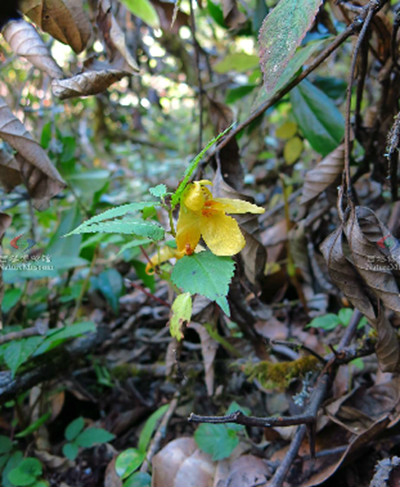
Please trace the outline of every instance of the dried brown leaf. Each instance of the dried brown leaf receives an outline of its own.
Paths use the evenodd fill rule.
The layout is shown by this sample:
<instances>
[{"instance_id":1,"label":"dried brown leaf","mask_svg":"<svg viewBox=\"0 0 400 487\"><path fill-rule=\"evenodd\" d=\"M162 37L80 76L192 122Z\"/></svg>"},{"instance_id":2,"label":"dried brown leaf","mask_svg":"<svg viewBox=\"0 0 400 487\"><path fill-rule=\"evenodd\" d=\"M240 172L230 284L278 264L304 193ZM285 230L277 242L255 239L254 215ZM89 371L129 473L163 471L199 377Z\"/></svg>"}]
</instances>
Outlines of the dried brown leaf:
<instances>
[{"instance_id":1,"label":"dried brown leaf","mask_svg":"<svg viewBox=\"0 0 400 487\"><path fill-rule=\"evenodd\" d=\"M22 19L14 21L8 22L1 32L13 51L18 55L25 57L34 66L48 74L52 78L63 78L63 72L51 55L48 49L34 27L29 23Z\"/></svg>"},{"instance_id":2,"label":"dried brown leaf","mask_svg":"<svg viewBox=\"0 0 400 487\"><path fill-rule=\"evenodd\" d=\"M371 323L377 332L378 339L375 350L381 370L384 372L398 372L400 369L400 347L398 335L396 331L389 321L386 315L381 311L380 316Z\"/></svg>"},{"instance_id":3,"label":"dried brown leaf","mask_svg":"<svg viewBox=\"0 0 400 487\"><path fill-rule=\"evenodd\" d=\"M87 96L93 95L104 92L109 86L131 73L112 68L109 64L102 63L103 69L88 70L67 79L52 81L52 90L55 96L63 100L69 98Z\"/></svg>"},{"instance_id":4,"label":"dried brown leaf","mask_svg":"<svg viewBox=\"0 0 400 487\"><path fill-rule=\"evenodd\" d=\"M208 395L212 396L214 388L214 361L217 350L219 345L209 334L206 329L201 323L191 322L187 327L193 328L198 334L200 338L202 355L203 357L205 373L205 381Z\"/></svg>"},{"instance_id":5,"label":"dried brown leaf","mask_svg":"<svg viewBox=\"0 0 400 487\"><path fill-rule=\"evenodd\" d=\"M300 204L310 205L317 199L319 195L331 185L337 182L343 171L344 163L344 145L342 144L329 154L313 169L309 170L306 174Z\"/></svg>"},{"instance_id":6,"label":"dried brown leaf","mask_svg":"<svg viewBox=\"0 0 400 487\"><path fill-rule=\"evenodd\" d=\"M16 159L20 169L22 180L25 184L36 208L43 209L48 205L48 201L65 187L65 184L57 170L52 164L46 153L36 141L31 136L22 123L13 114L3 99L0 97L0 137L4 140L17 151Z\"/></svg>"},{"instance_id":7,"label":"dried brown leaf","mask_svg":"<svg viewBox=\"0 0 400 487\"><path fill-rule=\"evenodd\" d=\"M246 15L238 9L236 0L222 0L222 4L224 20L227 26L233 29L243 27L247 20Z\"/></svg>"},{"instance_id":8,"label":"dried brown leaf","mask_svg":"<svg viewBox=\"0 0 400 487\"><path fill-rule=\"evenodd\" d=\"M380 221L373 211L367 208L358 206L351 210L343 226L343 230L346 236L352 256L352 262L355 268L365 281L370 291L382 301L387 308L400 314L400 296L398 287L392 271L393 265L389 255L379 243L386 236L391 234Z\"/></svg>"},{"instance_id":9,"label":"dried brown leaf","mask_svg":"<svg viewBox=\"0 0 400 487\"><path fill-rule=\"evenodd\" d=\"M0 184L4 187L7 192L12 190L15 186L20 185L22 181L19 166L17 161L14 156L2 148L0 148Z\"/></svg>"},{"instance_id":10,"label":"dried brown leaf","mask_svg":"<svg viewBox=\"0 0 400 487\"><path fill-rule=\"evenodd\" d=\"M177 4L173 4L168 2L164 2L159 0L152 0L152 4L155 8L159 17L160 21L160 25L162 30L168 31L174 34L178 34L180 27L189 25L189 15L188 15L180 10L177 11L173 24L172 23L174 16L174 9L177 8Z\"/></svg>"},{"instance_id":11,"label":"dried brown leaf","mask_svg":"<svg viewBox=\"0 0 400 487\"><path fill-rule=\"evenodd\" d=\"M44 31L48 33L61 42L70 45L73 50L77 53L81 52L86 47L92 32L91 24L86 14L81 0L20 0L20 9L25 14L38 26Z\"/></svg>"},{"instance_id":12,"label":"dried brown leaf","mask_svg":"<svg viewBox=\"0 0 400 487\"><path fill-rule=\"evenodd\" d=\"M98 4L97 23L99 30L102 35L107 52L108 58L113 69L132 73L140 71L135 60L127 47L124 34L112 13L110 0L101 0Z\"/></svg>"},{"instance_id":13,"label":"dried brown leaf","mask_svg":"<svg viewBox=\"0 0 400 487\"><path fill-rule=\"evenodd\" d=\"M376 319L376 314L372 303L366 292L366 284L346 257L343 249L348 246L340 226L336 231L330 234L323 242L320 247L322 253L325 259L328 269L329 274L333 282L343 293L355 308L359 309L370 321Z\"/></svg>"}]
</instances>

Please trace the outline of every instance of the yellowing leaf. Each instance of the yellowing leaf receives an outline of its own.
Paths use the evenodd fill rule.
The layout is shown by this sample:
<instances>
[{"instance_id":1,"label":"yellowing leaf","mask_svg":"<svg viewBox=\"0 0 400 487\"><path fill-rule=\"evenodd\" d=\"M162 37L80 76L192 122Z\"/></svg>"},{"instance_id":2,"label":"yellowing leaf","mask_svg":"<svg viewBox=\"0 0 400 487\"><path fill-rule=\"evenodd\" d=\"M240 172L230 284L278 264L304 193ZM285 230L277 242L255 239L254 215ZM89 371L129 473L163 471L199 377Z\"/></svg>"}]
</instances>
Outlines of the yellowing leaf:
<instances>
[{"instance_id":1,"label":"yellowing leaf","mask_svg":"<svg viewBox=\"0 0 400 487\"><path fill-rule=\"evenodd\" d=\"M253 69L259 66L259 60L258 56L245 53L232 53L234 54L229 54L221 61L214 65L214 70L219 73L225 73L234 70L240 72L245 72L251 69Z\"/></svg>"},{"instance_id":2,"label":"yellowing leaf","mask_svg":"<svg viewBox=\"0 0 400 487\"><path fill-rule=\"evenodd\" d=\"M276 131L276 136L279 138L285 139L289 139L291 138L297 133L298 127L296 123L291 121L287 121L281 125Z\"/></svg>"},{"instance_id":3,"label":"yellowing leaf","mask_svg":"<svg viewBox=\"0 0 400 487\"><path fill-rule=\"evenodd\" d=\"M177 296L174 301L171 308L172 312L170 322L170 330L171 336L175 337L179 342L183 337L182 329L185 322L189 322L191 318L192 312L192 300L190 292L186 292Z\"/></svg>"},{"instance_id":4,"label":"yellowing leaf","mask_svg":"<svg viewBox=\"0 0 400 487\"><path fill-rule=\"evenodd\" d=\"M289 164L293 164L300 156L303 150L303 141L297 136L294 137L287 141L284 147L284 158L286 163Z\"/></svg>"}]
</instances>

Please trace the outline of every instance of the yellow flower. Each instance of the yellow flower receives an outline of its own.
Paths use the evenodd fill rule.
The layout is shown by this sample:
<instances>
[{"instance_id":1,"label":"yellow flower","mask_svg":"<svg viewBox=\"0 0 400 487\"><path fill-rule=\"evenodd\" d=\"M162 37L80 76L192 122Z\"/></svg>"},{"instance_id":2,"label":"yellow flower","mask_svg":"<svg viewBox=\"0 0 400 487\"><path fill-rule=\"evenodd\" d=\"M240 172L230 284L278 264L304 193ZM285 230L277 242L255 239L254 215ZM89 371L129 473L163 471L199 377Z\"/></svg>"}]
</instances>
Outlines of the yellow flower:
<instances>
[{"instance_id":1,"label":"yellow flower","mask_svg":"<svg viewBox=\"0 0 400 487\"><path fill-rule=\"evenodd\" d=\"M192 255L201 237L202 237L212 253L221 256L229 256L234 255L241 251L246 243L243 235L236 220L226 214L263 213L264 209L248 202L236 199L220 198L214 198L210 190L204 185L212 185L207 179L191 183L186 189L181 199L181 203L177 226L176 237L177 251L188 255Z\"/></svg>"},{"instance_id":2,"label":"yellow flower","mask_svg":"<svg viewBox=\"0 0 400 487\"><path fill-rule=\"evenodd\" d=\"M151 256L149 261L146 266L145 271L148 274L154 274L155 267L162 263L167 261L173 258L179 258L183 257L184 253L180 252L176 249L168 246L165 246L160 249L155 254Z\"/></svg>"}]
</instances>

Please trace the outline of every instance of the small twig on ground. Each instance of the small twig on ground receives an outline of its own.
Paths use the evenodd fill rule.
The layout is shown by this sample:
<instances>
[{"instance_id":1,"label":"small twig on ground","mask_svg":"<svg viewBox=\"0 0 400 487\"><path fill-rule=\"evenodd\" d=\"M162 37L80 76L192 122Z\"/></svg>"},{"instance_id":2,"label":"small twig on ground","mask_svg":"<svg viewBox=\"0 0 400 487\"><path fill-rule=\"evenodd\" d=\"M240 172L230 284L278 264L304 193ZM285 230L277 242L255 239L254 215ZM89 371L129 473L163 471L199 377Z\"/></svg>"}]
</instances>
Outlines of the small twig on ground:
<instances>
[{"instance_id":1,"label":"small twig on ground","mask_svg":"<svg viewBox=\"0 0 400 487\"><path fill-rule=\"evenodd\" d=\"M20 339L34 336L43 335L44 331L39 328L40 327L34 326L19 331L13 332L11 332L5 335L0 336L0 345L8 342L11 341Z\"/></svg>"},{"instance_id":2,"label":"small twig on ground","mask_svg":"<svg viewBox=\"0 0 400 487\"><path fill-rule=\"evenodd\" d=\"M160 448L160 444L162 440L165 436L166 429L168 424L176 409L178 405L182 390L186 384L186 379L180 384L180 388L176 391L170 404L168 409L164 415L150 444L149 449L148 447L146 458L143 463L140 469L141 472L147 472L150 464L153 457Z\"/></svg>"}]
</instances>

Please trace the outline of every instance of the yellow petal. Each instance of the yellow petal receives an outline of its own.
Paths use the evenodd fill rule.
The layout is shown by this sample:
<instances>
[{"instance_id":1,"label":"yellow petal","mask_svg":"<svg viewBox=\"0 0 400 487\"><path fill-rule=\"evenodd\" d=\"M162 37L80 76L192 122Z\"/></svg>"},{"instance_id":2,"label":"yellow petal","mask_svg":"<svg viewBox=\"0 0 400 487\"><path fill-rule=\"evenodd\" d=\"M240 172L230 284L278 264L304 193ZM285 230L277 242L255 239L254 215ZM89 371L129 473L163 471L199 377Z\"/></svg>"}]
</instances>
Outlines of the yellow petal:
<instances>
[{"instance_id":1,"label":"yellow petal","mask_svg":"<svg viewBox=\"0 0 400 487\"><path fill-rule=\"evenodd\" d=\"M175 249L168 246L162 248L150 258L150 262L147 263L145 270L147 274L154 274L154 268L158 265L171 259L172 258L178 258L183 256Z\"/></svg>"},{"instance_id":2,"label":"yellow petal","mask_svg":"<svg viewBox=\"0 0 400 487\"><path fill-rule=\"evenodd\" d=\"M212 198L212 194L208 189L203 186L211 182L204 180L201 181L196 181L190 184L187 188L183 196L182 201L183 205L193 211L200 211L204 205L205 201Z\"/></svg>"},{"instance_id":3,"label":"yellow petal","mask_svg":"<svg viewBox=\"0 0 400 487\"><path fill-rule=\"evenodd\" d=\"M200 222L201 233L210 251L216 255L223 256L229 256L234 255L241 251L245 245L245 240L236 221L232 218L222 213L218 213L210 217L206 217L202 216Z\"/></svg>"},{"instance_id":4,"label":"yellow petal","mask_svg":"<svg viewBox=\"0 0 400 487\"><path fill-rule=\"evenodd\" d=\"M216 198L213 200L222 204L222 209L227 213L240 214L245 213L249 213L260 214L265 212L265 209L260 207L256 205L243 200L236 199L222 198Z\"/></svg>"},{"instance_id":5,"label":"yellow petal","mask_svg":"<svg viewBox=\"0 0 400 487\"><path fill-rule=\"evenodd\" d=\"M177 225L176 234L176 240L178 251L191 255L189 254L193 253L200 239L200 233L199 216L186 208L182 205L180 209Z\"/></svg>"}]
</instances>

